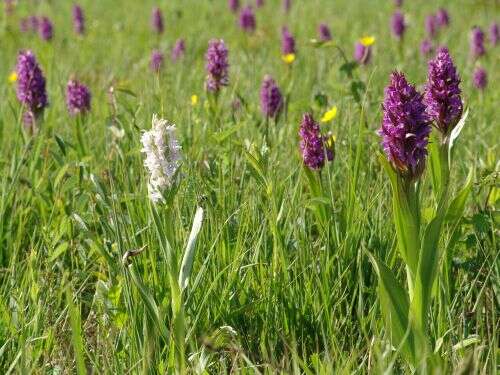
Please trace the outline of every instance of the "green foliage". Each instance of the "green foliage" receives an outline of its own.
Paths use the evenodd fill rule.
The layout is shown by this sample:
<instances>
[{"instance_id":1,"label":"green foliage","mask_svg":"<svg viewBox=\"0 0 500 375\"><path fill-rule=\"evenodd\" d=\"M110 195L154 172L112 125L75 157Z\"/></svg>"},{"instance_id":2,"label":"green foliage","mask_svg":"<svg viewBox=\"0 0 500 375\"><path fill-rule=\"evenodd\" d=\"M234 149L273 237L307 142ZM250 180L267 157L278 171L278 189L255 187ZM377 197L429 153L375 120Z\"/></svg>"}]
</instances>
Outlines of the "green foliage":
<instances>
[{"instance_id":1,"label":"green foliage","mask_svg":"<svg viewBox=\"0 0 500 375\"><path fill-rule=\"evenodd\" d=\"M127 373L231 373L382 374L420 371L422 347L429 353L428 363L443 373L495 373L497 364L499 286L498 239L500 188L498 181L498 71L493 46L479 63L489 72L489 88L480 95L472 89L467 33L474 24L487 28L498 8L490 2L440 1L451 13L451 27L440 31L435 44L447 44L461 73L463 94L470 111L454 147L446 218L433 221L440 201L432 186L433 154L418 190L395 190L401 208L394 226L390 182L377 157L379 149L380 103L389 72L402 69L419 86L426 80L426 63L416 48L424 37L424 17L437 9L438 4L406 1L403 10L411 21L401 46L389 35L389 19L394 9L392 1L294 1L290 14L282 13L279 2L268 0L257 12L257 32L250 36L239 31L225 1L173 0L166 2L122 0L78 1L87 15L87 33L79 38L72 33L70 1L18 1L13 16L5 15L1 1L0 120L0 374ZM153 206L149 200L140 139L142 130L150 129L153 112L176 123L184 160L166 205ZM35 138L24 131L14 85L8 82L19 49L33 49L46 76L50 104ZM333 105L338 107L338 117L320 127L336 135L336 158L318 174L303 168L298 147L298 128L303 111L312 111L317 120ZM216 98L204 93L204 56L209 38L224 37L230 51L230 85ZM259 87L264 74L272 74L286 96L286 105L280 119L266 123L259 108ZM67 114L64 94L65 84L72 75L89 86L93 94L91 114L79 121ZM20 18L35 14L50 16L55 25L54 41L46 44L34 34L18 32ZM372 34L376 37L371 65L360 66L351 60L353 45L359 37ZM297 38L297 57L290 67L280 57L280 28L286 24ZM412 291L418 280L427 298L421 303L427 335L421 337L412 316ZM157 4L165 12L165 34L156 37L149 28L151 8ZM166 53L165 68L156 76L148 68L151 49L158 48ZM319 22L326 22L332 27L333 43L312 43ZM168 55L176 38L186 38L186 56L175 64ZM407 222L415 228L404 241L397 243ZM196 223L196 207L204 207L201 230ZM424 213L418 222L408 215L418 208ZM419 251L429 253L428 262L418 262ZM421 198L404 199L407 191Z\"/></svg>"}]
</instances>

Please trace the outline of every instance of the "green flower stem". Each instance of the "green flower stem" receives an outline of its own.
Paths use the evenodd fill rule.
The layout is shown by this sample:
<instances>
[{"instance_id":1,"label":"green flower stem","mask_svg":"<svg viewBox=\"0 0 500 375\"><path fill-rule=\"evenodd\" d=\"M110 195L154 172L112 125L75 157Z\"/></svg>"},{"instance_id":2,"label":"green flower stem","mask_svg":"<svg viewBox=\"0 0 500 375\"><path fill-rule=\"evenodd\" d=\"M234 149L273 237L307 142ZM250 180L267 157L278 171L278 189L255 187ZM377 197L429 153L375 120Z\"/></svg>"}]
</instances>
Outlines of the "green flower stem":
<instances>
[{"instance_id":1,"label":"green flower stem","mask_svg":"<svg viewBox=\"0 0 500 375\"><path fill-rule=\"evenodd\" d=\"M76 126L75 128L76 132L76 136L78 144L78 152L80 157L82 157L86 155L86 148L83 133L82 125L83 120L81 116L79 114L76 119Z\"/></svg>"},{"instance_id":2,"label":"green flower stem","mask_svg":"<svg viewBox=\"0 0 500 375\"><path fill-rule=\"evenodd\" d=\"M419 196L417 186L413 181L397 176L397 182L393 194L393 211L399 250L401 255L407 266L408 279L408 283L410 294L410 300L412 297L412 292L418 266L420 247L420 211Z\"/></svg>"},{"instance_id":3,"label":"green flower stem","mask_svg":"<svg viewBox=\"0 0 500 375\"><path fill-rule=\"evenodd\" d=\"M441 176L439 196L439 204L441 204L446 198L448 194L449 189L450 177L450 167L451 161L449 151L449 141L447 136L442 141L439 146L439 158L441 171L440 176Z\"/></svg>"}]
</instances>

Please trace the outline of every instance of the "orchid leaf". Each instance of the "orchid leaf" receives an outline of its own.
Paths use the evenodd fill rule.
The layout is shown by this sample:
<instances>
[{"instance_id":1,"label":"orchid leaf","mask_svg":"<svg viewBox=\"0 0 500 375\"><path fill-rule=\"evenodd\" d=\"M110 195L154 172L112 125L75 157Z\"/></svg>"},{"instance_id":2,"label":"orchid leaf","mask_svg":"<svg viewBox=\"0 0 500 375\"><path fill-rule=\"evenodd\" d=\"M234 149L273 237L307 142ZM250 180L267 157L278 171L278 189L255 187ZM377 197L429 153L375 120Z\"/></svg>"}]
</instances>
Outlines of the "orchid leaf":
<instances>
[{"instance_id":1,"label":"orchid leaf","mask_svg":"<svg viewBox=\"0 0 500 375\"><path fill-rule=\"evenodd\" d=\"M464 126L469 113L469 109L467 109L464 113L461 118L457 124L453 129L450 135L449 146L449 151L450 157L456 140L460 134Z\"/></svg>"},{"instance_id":2,"label":"orchid leaf","mask_svg":"<svg viewBox=\"0 0 500 375\"><path fill-rule=\"evenodd\" d=\"M390 179L393 192L393 214L398 243L398 248L403 259L409 268L412 277L414 277L417 271L419 252L419 207L416 193L413 186L405 182L396 172L386 159L381 155L379 158Z\"/></svg>"},{"instance_id":3,"label":"orchid leaf","mask_svg":"<svg viewBox=\"0 0 500 375\"><path fill-rule=\"evenodd\" d=\"M196 241L198 236L201 229L203 218L203 209L199 206L196 211L188 241L184 254L179 275L179 285L182 291L187 287L191 273L195 254L196 250Z\"/></svg>"},{"instance_id":4,"label":"orchid leaf","mask_svg":"<svg viewBox=\"0 0 500 375\"><path fill-rule=\"evenodd\" d=\"M368 253L369 258L377 274L379 282L378 289L381 311L387 328L390 333L392 343L395 347L400 348L405 358L411 363L415 363L415 356L414 335L410 324L409 315L409 298L407 293L387 266L372 254Z\"/></svg>"},{"instance_id":5,"label":"orchid leaf","mask_svg":"<svg viewBox=\"0 0 500 375\"><path fill-rule=\"evenodd\" d=\"M439 140L435 133L436 132L432 132L430 138L428 146L428 150L429 154L428 161L433 189L437 197L442 188L441 184L442 178L442 173L443 169L441 163L440 149L439 144Z\"/></svg>"},{"instance_id":6,"label":"orchid leaf","mask_svg":"<svg viewBox=\"0 0 500 375\"><path fill-rule=\"evenodd\" d=\"M433 285L437 274L439 261L442 251L441 252L438 245L440 239L442 226L446 215L446 203L442 203L438 209L436 215L427 226L424 233L421 245L421 251L419 259L418 271L416 279L414 297L412 303L412 307L419 326L425 329L426 315L430 303Z\"/></svg>"}]
</instances>

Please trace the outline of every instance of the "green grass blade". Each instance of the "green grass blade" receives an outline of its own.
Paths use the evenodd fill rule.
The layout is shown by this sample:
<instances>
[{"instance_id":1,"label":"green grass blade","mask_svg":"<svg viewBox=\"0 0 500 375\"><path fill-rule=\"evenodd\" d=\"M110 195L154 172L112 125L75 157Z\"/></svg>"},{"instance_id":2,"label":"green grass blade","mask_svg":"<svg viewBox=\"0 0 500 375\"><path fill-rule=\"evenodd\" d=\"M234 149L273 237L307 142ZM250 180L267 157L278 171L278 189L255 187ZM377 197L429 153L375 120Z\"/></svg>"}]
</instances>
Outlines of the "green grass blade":
<instances>
[{"instance_id":1,"label":"green grass blade","mask_svg":"<svg viewBox=\"0 0 500 375\"><path fill-rule=\"evenodd\" d=\"M70 321L71 329L71 340L73 348L76 361L76 371L78 375L86 375L86 370L84 356L84 347L81 328L81 318L79 310L73 303L73 298L71 290L69 286L67 286L66 293L66 299Z\"/></svg>"}]
</instances>

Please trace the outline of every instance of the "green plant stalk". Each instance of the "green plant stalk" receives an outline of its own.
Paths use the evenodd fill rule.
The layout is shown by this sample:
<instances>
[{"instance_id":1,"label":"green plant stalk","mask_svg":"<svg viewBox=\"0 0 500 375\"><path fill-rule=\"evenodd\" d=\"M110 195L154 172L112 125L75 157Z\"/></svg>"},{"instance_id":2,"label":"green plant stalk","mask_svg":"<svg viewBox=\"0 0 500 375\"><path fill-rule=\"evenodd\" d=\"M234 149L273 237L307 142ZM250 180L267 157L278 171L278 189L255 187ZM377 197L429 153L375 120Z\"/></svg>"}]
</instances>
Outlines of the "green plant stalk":
<instances>
[{"instance_id":1,"label":"green plant stalk","mask_svg":"<svg viewBox=\"0 0 500 375\"><path fill-rule=\"evenodd\" d=\"M175 356L175 361L176 373L181 374L185 373L185 323L182 293L178 281L178 273L179 269L178 264L178 260L175 253L172 248L172 244L174 243L173 220L173 214L172 209L169 205L166 209L165 214L167 218L167 223L165 231L166 239L169 247L167 263L167 271L171 294L172 320L172 325Z\"/></svg>"},{"instance_id":2,"label":"green plant stalk","mask_svg":"<svg viewBox=\"0 0 500 375\"><path fill-rule=\"evenodd\" d=\"M408 276L407 281L411 301L414 282L418 267L420 250L420 209L418 189L418 184L408 178L399 174L385 158L383 155L379 155L379 159L387 174L390 180L393 193L393 217L395 226L399 252L407 267Z\"/></svg>"},{"instance_id":3,"label":"green plant stalk","mask_svg":"<svg viewBox=\"0 0 500 375\"><path fill-rule=\"evenodd\" d=\"M445 137L440 143L438 148L439 162L441 171L440 175L441 179L440 184L440 193L438 202L441 206L447 198L449 190L450 176L450 170L451 160L449 150L449 144L448 137Z\"/></svg>"},{"instance_id":4,"label":"green plant stalk","mask_svg":"<svg viewBox=\"0 0 500 375\"><path fill-rule=\"evenodd\" d=\"M315 214L318 226L321 230L326 230L327 222L327 213L325 205L322 200L325 197L323 191L321 171L317 172L311 171L308 167L304 166L304 171L306 175L311 196L316 200L313 203L313 213Z\"/></svg>"},{"instance_id":5,"label":"green plant stalk","mask_svg":"<svg viewBox=\"0 0 500 375\"><path fill-rule=\"evenodd\" d=\"M209 106L209 110L212 122L211 123L215 124L211 126L211 132L215 132L221 128L220 119L220 115L219 100L220 92L216 92L212 93L208 93ZM212 127L215 126L215 128Z\"/></svg>"},{"instance_id":6,"label":"green plant stalk","mask_svg":"<svg viewBox=\"0 0 500 375\"><path fill-rule=\"evenodd\" d=\"M176 372L180 374L185 373L185 323L182 294L178 280L178 260L172 248L174 242L173 221L173 214L171 204L171 199L168 199L167 203L163 212L167 220L164 226L165 221L161 221L157 206L151 205L151 208L156 229L166 261L166 269L171 295L172 321L172 332L173 341L171 341L171 348L173 348L175 353L174 357Z\"/></svg>"},{"instance_id":7,"label":"green plant stalk","mask_svg":"<svg viewBox=\"0 0 500 375\"><path fill-rule=\"evenodd\" d=\"M450 172L449 145L446 136L438 145L437 152L434 156L440 158L437 164L440 168L439 179L438 205L435 216L428 225L424 233L421 243L420 256L418 270L417 281L414 287L414 298L412 302L412 308L417 328L424 333L428 331L428 325L427 314L431 304L433 287L438 271L439 262L442 253L439 248L439 243L441 236L442 228L448 208Z\"/></svg>"},{"instance_id":8,"label":"green plant stalk","mask_svg":"<svg viewBox=\"0 0 500 375\"><path fill-rule=\"evenodd\" d=\"M412 298L412 294L415 277L417 272L420 249L420 209L418 189L415 183L399 176L397 176L398 181L394 187L393 194L393 213L396 226L396 232L399 250L401 255L407 266L408 281L408 289L410 293L410 301Z\"/></svg>"},{"instance_id":9,"label":"green plant stalk","mask_svg":"<svg viewBox=\"0 0 500 375\"><path fill-rule=\"evenodd\" d=\"M186 373L185 360L185 321L182 294L177 280L177 276L170 272L169 275L169 281L171 289L171 302L173 318L173 335L175 355L175 361L176 373L181 374Z\"/></svg>"},{"instance_id":10,"label":"green plant stalk","mask_svg":"<svg viewBox=\"0 0 500 375\"><path fill-rule=\"evenodd\" d=\"M78 148L79 156L81 157L85 156L86 152L86 148L83 134L82 123L82 118L78 115L76 119L76 124L75 128L76 132L76 136L78 144Z\"/></svg>"}]
</instances>

